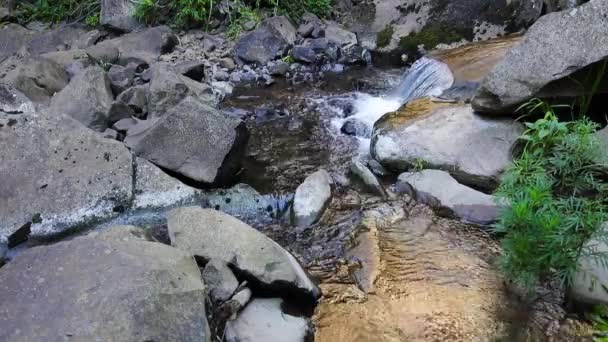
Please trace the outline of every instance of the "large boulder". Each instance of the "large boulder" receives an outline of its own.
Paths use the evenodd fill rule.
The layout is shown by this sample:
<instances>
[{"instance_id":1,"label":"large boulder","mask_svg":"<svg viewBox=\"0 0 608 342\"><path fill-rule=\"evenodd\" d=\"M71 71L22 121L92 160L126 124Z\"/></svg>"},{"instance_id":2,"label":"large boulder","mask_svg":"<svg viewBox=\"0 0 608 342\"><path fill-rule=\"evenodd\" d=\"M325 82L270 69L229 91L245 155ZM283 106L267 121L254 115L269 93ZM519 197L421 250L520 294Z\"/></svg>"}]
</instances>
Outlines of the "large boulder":
<instances>
[{"instance_id":1,"label":"large boulder","mask_svg":"<svg viewBox=\"0 0 608 342\"><path fill-rule=\"evenodd\" d=\"M276 293L301 295L314 302L320 295L320 290L308 277L296 259L288 252L282 248L275 242L253 228L233 217L215 210L196 207L186 207L172 210L168 216L168 227L172 245L196 256L208 260L215 259L224 261L255 285L266 291L270 290Z\"/></svg>"},{"instance_id":2,"label":"large boulder","mask_svg":"<svg viewBox=\"0 0 608 342\"><path fill-rule=\"evenodd\" d=\"M10 23L11 24L3 25L0 29L0 47L2 47L0 50L0 63L9 56L17 52L31 40L34 34L35 33L19 25Z\"/></svg>"},{"instance_id":3,"label":"large boulder","mask_svg":"<svg viewBox=\"0 0 608 342\"><path fill-rule=\"evenodd\" d=\"M130 0L103 0L101 3L101 7L100 24L109 28L125 32L130 32L138 29L144 26L135 18L136 7L136 3Z\"/></svg>"},{"instance_id":4,"label":"large boulder","mask_svg":"<svg viewBox=\"0 0 608 342\"><path fill-rule=\"evenodd\" d=\"M294 43L296 36L296 30L286 17L275 17L268 19L257 29L245 35L237 42L234 50L235 56L243 61L263 65L278 57L282 57Z\"/></svg>"},{"instance_id":5,"label":"large boulder","mask_svg":"<svg viewBox=\"0 0 608 342\"><path fill-rule=\"evenodd\" d=\"M326 170L322 169L308 176L302 184L298 186L295 193L292 212L294 223L300 228L307 228L319 220L325 211L331 200L332 193L331 192L332 178Z\"/></svg>"},{"instance_id":6,"label":"large boulder","mask_svg":"<svg viewBox=\"0 0 608 342\"><path fill-rule=\"evenodd\" d=\"M245 309L237 316L236 320L228 321L226 325L225 337L227 342L255 342L270 341L293 342L302 342L311 341L313 334L313 329L310 320L303 317L299 317L284 313L282 307L283 301L278 298L267 298L263 299L255 299L245 307Z\"/></svg>"},{"instance_id":7,"label":"large boulder","mask_svg":"<svg viewBox=\"0 0 608 342\"><path fill-rule=\"evenodd\" d=\"M33 236L45 236L59 233L78 225L84 225L93 220L113 216L117 211L130 205L132 196L133 166L132 157L128 150L119 142L107 139L91 131L69 117L20 114L22 115L3 115L0 111L0 161L0 194L0 218L0 241L9 241L9 245L14 245L26 238L30 231Z\"/></svg>"},{"instance_id":8,"label":"large boulder","mask_svg":"<svg viewBox=\"0 0 608 342\"><path fill-rule=\"evenodd\" d=\"M114 39L105 40L95 46L99 49L116 49L120 52L119 64L125 66L132 62L139 64L151 64L159 59L161 55L171 52L179 42L177 36L166 26L159 26L157 27L149 28L141 31L129 33Z\"/></svg>"},{"instance_id":9,"label":"large boulder","mask_svg":"<svg viewBox=\"0 0 608 342\"><path fill-rule=\"evenodd\" d=\"M540 93L553 82L569 77L578 71L608 57L608 2L601 0L593 0L575 9L550 14L539 19L529 30L520 44L513 48L484 80L473 101L474 109L481 112L503 114L512 114L520 104ZM555 92L551 91L548 95L555 96Z\"/></svg>"},{"instance_id":10,"label":"large boulder","mask_svg":"<svg viewBox=\"0 0 608 342\"><path fill-rule=\"evenodd\" d=\"M189 96L167 111L162 117L150 119L141 123L141 127L130 128L124 142L139 156L150 161L159 166L195 181L210 184L228 182L240 168L241 162L248 136L244 123L239 119L230 116Z\"/></svg>"},{"instance_id":11,"label":"large boulder","mask_svg":"<svg viewBox=\"0 0 608 342\"><path fill-rule=\"evenodd\" d=\"M69 80L68 75L62 66L48 59L40 57L31 57L17 62L13 69L9 71L2 80L3 83L7 83L12 85L31 100L37 103L47 104L53 95L61 90L68 84ZM11 64L9 60L5 63Z\"/></svg>"},{"instance_id":12,"label":"large boulder","mask_svg":"<svg viewBox=\"0 0 608 342\"><path fill-rule=\"evenodd\" d=\"M73 240L29 249L21 253L11 262L0 269L0 340L25 342L74 340L86 341L211 341L205 310L205 287L196 263L190 255L166 245L135 239L118 239L82 237Z\"/></svg>"},{"instance_id":13,"label":"large boulder","mask_svg":"<svg viewBox=\"0 0 608 342\"><path fill-rule=\"evenodd\" d=\"M113 101L113 97L109 79L105 71L101 67L93 66L75 76L66 87L53 97L51 101L51 105L49 110L52 115L68 115L80 122L85 126L97 131L102 132L110 126L110 110Z\"/></svg>"},{"instance_id":14,"label":"large boulder","mask_svg":"<svg viewBox=\"0 0 608 342\"><path fill-rule=\"evenodd\" d=\"M573 286L572 284L571 293L575 299L586 303L608 305L608 269L605 265L605 261L602 259L608 251L608 245L605 241L597 239L592 239L585 245L586 253L579 260L579 268L575 276ZM607 229L605 223L603 229Z\"/></svg>"},{"instance_id":15,"label":"large boulder","mask_svg":"<svg viewBox=\"0 0 608 342\"><path fill-rule=\"evenodd\" d=\"M485 194L460 184L445 171L435 170L424 170L419 172L404 173L399 176L397 186L398 190L408 194L417 200L432 207L441 213L449 217L456 217L470 223L486 225L496 222L498 218L498 206L493 196Z\"/></svg>"},{"instance_id":16,"label":"large boulder","mask_svg":"<svg viewBox=\"0 0 608 342\"><path fill-rule=\"evenodd\" d=\"M491 119L475 114L469 105L449 105L441 104L441 106L416 113L405 112L388 114L375 124L371 147L372 156L384 166L396 172L402 172L421 164L426 168L445 170L461 183L491 190L496 186L502 173L512 160L511 149L524 130L523 125L511 119Z\"/></svg>"}]
</instances>

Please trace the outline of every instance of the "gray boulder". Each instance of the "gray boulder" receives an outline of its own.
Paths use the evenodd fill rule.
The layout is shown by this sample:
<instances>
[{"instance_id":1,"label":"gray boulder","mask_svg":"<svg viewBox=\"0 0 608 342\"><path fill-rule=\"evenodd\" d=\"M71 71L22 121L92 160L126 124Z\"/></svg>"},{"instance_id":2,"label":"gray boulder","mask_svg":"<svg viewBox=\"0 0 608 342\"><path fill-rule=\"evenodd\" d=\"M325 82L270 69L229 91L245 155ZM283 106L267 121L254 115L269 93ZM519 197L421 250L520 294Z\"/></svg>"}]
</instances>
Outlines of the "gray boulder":
<instances>
[{"instance_id":1,"label":"gray boulder","mask_svg":"<svg viewBox=\"0 0 608 342\"><path fill-rule=\"evenodd\" d=\"M368 125L361 121L356 118L350 118L345 121L340 130L343 134L360 137L367 138L371 136L372 132L371 128L367 126Z\"/></svg>"},{"instance_id":2,"label":"gray boulder","mask_svg":"<svg viewBox=\"0 0 608 342\"><path fill-rule=\"evenodd\" d=\"M70 82L66 87L52 98L49 110L51 114L56 115L64 114L72 117L87 127L97 131L102 132L109 127L110 117L110 111L113 101L113 97L109 78L103 69L97 66L92 66L76 76Z\"/></svg>"},{"instance_id":3,"label":"gray boulder","mask_svg":"<svg viewBox=\"0 0 608 342\"><path fill-rule=\"evenodd\" d=\"M282 76L286 74L289 70L289 64L283 61L276 61L268 63L268 67L270 75L275 76Z\"/></svg>"},{"instance_id":4,"label":"gray boulder","mask_svg":"<svg viewBox=\"0 0 608 342\"><path fill-rule=\"evenodd\" d=\"M375 124L371 147L372 156L384 166L396 172L406 171L414 165L421 164L426 168L438 169L447 171L461 183L491 190L498 184L499 177L512 160L511 149L524 130L523 125L511 119L490 119L475 114L469 105L448 105L444 108L423 110L418 117L408 117L407 110L402 118L399 114L388 114Z\"/></svg>"},{"instance_id":5,"label":"gray boulder","mask_svg":"<svg viewBox=\"0 0 608 342\"><path fill-rule=\"evenodd\" d=\"M312 338L313 333L312 324L308 318L292 316L283 312L282 307L283 300L276 298L269 298L267 299L255 299L238 315L236 320L228 321L226 325L225 337L227 342L242 342L246 341L251 342L273 341L290 342L304 342Z\"/></svg>"},{"instance_id":6,"label":"gray boulder","mask_svg":"<svg viewBox=\"0 0 608 342\"><path fill-rule=\"evenodd\" d=\"M13 114L30 113L34 112L34 104L22 93L11 85L5 84L0 83L0 111L9 114Z\"/></svg>"},{"instance_id":7,"label":"gray boulder","mask_svg":"<svg viewBox=\"0 0 608 342\"><path fill-rule=\"evenodd\" d=\"M62 66L48 59L39 57L26 58L22 61L12 70L7 73L3 80L4 83L9 83L35 103L47 104L52 96L64 88L68 83L69 79L67 74Z\"/></svg>"},{"instance_id":8,"label":"gray boulder","mask_svg":"<svg viewBox=\"0 0 608 342\"><path fill-rule=\"evenodd\" d=\"M460 184L445 171L435 170L424 170L419 172L404 173L399 176L397 187L399 191L407 193L415 199L432 207L441 213L449 217L456 217L461 219L466 222L483 225L487 225L498 221L498 206L494 197L475 190Z\"/></svg>"},{"instance_id":9,"label":"gray boulder","mask_svg":"<svg viewBox=\"0 0 608 342\"><path fill-rule=\"evenodd\" d=\"M128 89L121 93L117 96L116 100L127 105L137 114L147 113L148 111L147 106L148 100L147 93L149 88L145 85L141 85L139 86L135 86Z\"/></svg>"},{"instance_id":10,"label":"gray boulder","mask_svg":"<svg viewBox=\"0 0 608 342\"><path fill-rule=\"evenodd\" d=\"M315 63L317 59L315 52L310 48L308 47L298 45L294 47L292 51L292 55L296 61L302 62L305 63Z\"/></svg>"},{"instance_id":11,"label":"gray boulder","mask_svg":"<svg viewBox=\"0 0 608 342\"><path fill-rule=\"evenodd\" d=\"M297 38L297 31L287 16L275 16L269 18L264 21L263 25L267 26L271 28L281 36L289 45L293 45Z\"/></svg>"},{"instance_id":12,"label":"gray boulder","mask_svg":"<svg viewBox=\"0 0 608 342\"><path fill-rule=\"evenodd\" d=\"M383 197L388 196L385 190L371 170L360 161L354 157L350 169L352 174L360 180L365 188L369 191Z\"/></svg>"},{"instance_id":13,"label":"gray boulder","mask_svg":"<svg viewBox=\"0 0 608 342\"><path fill-rule=\"evenodd\" d=\"M250 281L268 290L296 293L306 296L313 301L319 298L320 290L308 277L298 262L292 255L266 236L239 220L221 212L209 209L202 209L198 207L187 207L173 210L168 214L168 227L172 245L189 253L207 260L215 259L222 260L238 271Z\"/></svg>"},{"instance_id":14,"label":"gray boulder","mask_svg":"<svg viewBox=\"0 0 608 342\"><path fill-rule=\"evenodd\" d=\"M485 78L473 101L474 109L481 112L501 114L512 114L518 105L543 92L550 83L569 77L579 70L608 57L608 2L601 0L593 0L574 9L550 14L542 17L529 29L521 43L508 52L506 56ZM554 91L546 91L549 96L559 95ZM548 46L552 52L547 54ZM580 88L578 93L584 91Z\"/></svg>"},{"instance_id":15,"label":"gray boulder","mask_svg":"<svg viewBox=\"0 0 608 342\"><path fill-rule=\"evenodd\" d=\"M331 186L333 182L331 177L327 171L321 169L307 177L303 183L296 189L293 205L293 219L295 224L300 228L307 228L319 220L325 211L331 200Z\"/></svg>"},{"instance_id":16,"label":"gray boulder","mask_svg":"<svg viewBox=\"0 0 608 342\"><path fill-rule=\"evenodd\" d=\"M0 332L0 340L5 341L61 341L67 339L83 341L211 341L205 310L205 288L198 268L193 258L188 254L163 244L136 240L121 241L81 237L73 240L29 249L21 253L11 262L0 269L0 324L3 328Z\"/></svg>"},{"instance_id":17,"label":"gray boulder","mask_svg":"<svg viewBox=\"0 0 608 342\"><path fill-rule=\"evenodd\" d=\"M290 47L294 44L296 36L296 30L286 17L275 17L268 19L257 29L243 36L236 44L234 50L235 56L243 61L263 65L276 58L284 55Z\"/></svg>"},{"instance_id":18,"label":"gray boulder","mask_svg":"<svg viewBox=\"0 0 608 342\"><path fill-rule=\"evenodd\" d=\"M358 40L356 34L352 32L345 29L336 23L330 21L325 28L325 38L330 42L332 42L340 46L358 45Z\"/></svg>"},{"instance_id":19,"label":"gray boulder","mask_svg":"<svg viewBox=\"0 0 608 342\"><path fill-rule=\"evenodd\" d=\"M585 245L586 255L582 256L579 261L579 268L575 276L571 291L574 298L582 302L593 304L599 304L604 305L608 304L608 269L604 263L598 255L605 255L608 251L608 245L603 241L596 239L592 239ZM605 223L603 229L607 229Z\"/></svg>"},{"instance_id":20,"label":"gray boulder","mask_svg":"<svg viewBox=\"0 0 608 342\"><path fill-rule=\"evenodd\" d=\"M13 245L25 239L30 232L34 236L47 236L62 232L77 225L83 225L95 219L101 219L116 215L115 209L127 207L131 203L133 174L132 157L128 150L119 142L103 138L100 134L96 134L69 117L20 114L22 115L4 115L0 113L0 144L2 148L0 152L0 194L0 218L0 241L8 241Z\"/></svg>"},{"instance_id":21,"label":"gray boulder","mask_svg":"<svg viewBox=\"0 0 608 342\"><path fill-rule=\"evenodd\" d=\"M119 30L125 32L130 32L138 29L144 26L135 18L136 3L129 0L103 0L101 3L101 7L100 24L112 29Z\"/></svg>"},{"instance_id":22,"label":"gray boulder","mask_svg":"<svg viewBox=\"0 0 608 342\"><path fill-rule=\"evenodd\" d=\"M30 41L35 33L19 25L10 23L1 27L0 28L0 47L2 47L0 50L0 61L2 61L9 56L17 52Z\"/></svg>"},{"instance_id":23,"label":"gray boulder","mask_svg":"<svg viewBox=\"0 0 608 342\"><path fill-rule=\"evenodd\" d=\"M141 123L141 127L133 128L129 130L124 142L137 155L152 162L157 165L196 181L210 184L223 183L231 179L240 168L240 164L248 136L244 123L240 120L230 116L191 97L188 97L166 111L162 117L153 118Z\"/></svg>"},{"instance_id":24,"label":"gray boulder","mask_svg":"<svg viewBox=\"0 0 608 342\"><path fill-rule=\"evenodd\" d=\"M108 76L110 80L112 90L115 95L118 95L131 86L133 82L137 65L133 64L126 65L128 66L113 65L108 71Z\"/></svg>"},{"instance_id":25,"label":"gray boulder","mask_svg":"<svg viewBox=\"0 0 608 342\"><path fill-rule=\"evenodd\" d=\"M207 264L203 270L202 275L206 285L209 287L209 294L212 300L216 303L220 303L230 299L237 289L239 285L238 281L230 269L223 260L212 259Z\"/></svg>"},{"instance_id":26,"label":"gray boulder","mask_svg":"<svg viewBox=\"0 0 608 342\"><path fill-rule=\"evenodd\" d=\"M161 55L171 52L178 43L178 38L167 26L159 26L131 33L112 39L103 41L95 46L99 49L117 49L120 55L119 60L119 64L125 66L132 62L139 65L144 64L151 64L159 59Z\"/></svg>"}]
</instances>

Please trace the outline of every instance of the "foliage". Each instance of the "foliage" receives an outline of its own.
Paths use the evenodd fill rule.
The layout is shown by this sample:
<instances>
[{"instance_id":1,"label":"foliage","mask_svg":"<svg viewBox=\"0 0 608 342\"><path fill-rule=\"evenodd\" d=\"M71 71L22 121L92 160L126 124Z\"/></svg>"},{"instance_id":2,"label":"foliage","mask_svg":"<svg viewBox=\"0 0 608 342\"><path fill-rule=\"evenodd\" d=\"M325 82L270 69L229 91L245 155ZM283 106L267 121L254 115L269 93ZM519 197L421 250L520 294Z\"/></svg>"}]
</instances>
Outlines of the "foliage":
<instances>
[{"instance_id":1,"label":"foliage","mask_svg":"<svg viewBox=\"0 0 608 342\"><path fill-rule=\"evenodd\" d=\"M239 4L234 11L229 13L230 19L230 23L228 28L227 33L228 38L233 40L239 38L239 37L245 28L244 25L251 22L255 24L256 28L260 24L262 17L260 11L243 4Z\"/></svg>"},{"instance_id":2,"label":"foliage","mask_svg":"<svg viewBox=\"0 0 608 342\"><path fill-rule=\"evenodd\" d=\"M450 43L462 40L464 36L459 31L444 24L436 24L432 25L428 25L420 31L401 38L399 45L403 50L409 53L417 53L420 45L422 45L427 49L433 48L442 43Z\"/></svg>"},{"instance_id":3,"label":"foliage","mask_svg":"<svg viewBox=\"0 0 608 342\"><path fill-rule=\"evenodd\" d=\"M593 340L596 342L608 342L608 307L604 305L596 305L590 312L586 313L586 317L593 325L594 335L598 336Z\"/></svg>"},{"instance_id":4,"label":"foliage","mask_svg":"<svg viewBox=\"0 0 608 342\"><path fill-rule=\"evenodd\" d=\"M500 203L510 203L502 209L500 219L495 227L496 231L504 235L502 242L504 252L499 261L501 269L509 279L531 291L539 281L557 275L565 286L571 285L581 256L594 253L584 244L591 238L605 238L600 230L601 224L608 219L607 201L603 194L607 187L603 180L603 168L595 163L603 157L595 132L598 126L587 119L570 122L559 122L552 108L540 100L533 100L521 108L531 111L543 110L545 117L533 123L526 123L527 129L521 138L524 151L503 176L497 195ZM604 262L605 255L593 255Z\"/></svg>"},{"instance_id":5,"label":"foliage","mask_svg":"<svg viewBox=\"0 0 608 342\"><path fill-rule=\"evenodd\" d=\"M57 23L65 21L82 21L91 17L98 16L100 9L100 0L37 0L31 3L24 1L20 2L18 6L18 18L19 22L24 23L35 21L40 21L53 23Z\"/></svg>"},{"instance_id":6,"label":"foliage","mask_svg":"<svg viewBox=\"0 0 608 342\"><path fill-rule=\"evenodd\" d=\"M377 40L376 43L379 48L381 48L385 47L389 45L392 39L394 32L394 27L391 25L387 25L382 31L378 32L377 36Z\"/></svg>"},{"instance_id":7,"label":"foliage","mask_svg":"<svg viewBox=\"0 0 608 342\"><path fill-rule=\"evenodd\" d=\"M597 93L606 73L608 65L608 58L596 65L592 65L587 72L585 77L582 82L579 81L571 77L570 80L578 84L582 94L580 97L576 98L571 108L579 107L582 114L587 114L591 106L591 102L595 94Z\"/></svg>"},{"instance_id":8,"label":"foliage","mask_svg":"<svg viewBox=\"0 0 608 342\"><path fill-rule=\"evenodd\" d=\"M292 55L288 55L284 57L283 56L282 61L288 64L291 64L295 63L295 60L293 56Z\"/></svg>"},{"instance_id":9,"label":"foliage","mask_svg":"<svg viewBox=\"0 0 608 342\"><path fill-rule=\"evenodd\" d=\"M148 24L156 24L163 20L167 20L179 27L187 27L195 25L201 25L207 22L214 9L214 0L139 0L136 5L136 10L135 15L139 20Z\"/></svg>"},{"instance_id":10,"label":"foliage","mask_svg":"<svg viewBox=\"0 0 608 342\"><path fill-rule=\"evenodd\" d=\"M94 27L98 26L100 22L100 18L99 14L93 14L95 15L90 15L85 19L85 23L89 26Z\"/></svg>"}]
</instances>

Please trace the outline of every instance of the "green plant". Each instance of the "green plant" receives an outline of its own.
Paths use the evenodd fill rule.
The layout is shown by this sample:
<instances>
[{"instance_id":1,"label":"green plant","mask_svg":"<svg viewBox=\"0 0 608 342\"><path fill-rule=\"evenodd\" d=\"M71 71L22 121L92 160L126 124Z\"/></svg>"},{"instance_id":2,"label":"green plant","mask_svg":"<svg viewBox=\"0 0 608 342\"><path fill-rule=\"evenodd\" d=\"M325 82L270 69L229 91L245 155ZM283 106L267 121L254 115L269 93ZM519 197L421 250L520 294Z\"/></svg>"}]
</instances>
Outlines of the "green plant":
<instances>
[{"instance_id":1,"label":"green plant","mask_svg":"<svg viewBox=\"0 0 608 342\"><path fill-rule=\"evenodd\" d=\"M282 61L288 64L292 64L296 62L295 61L294 57L290 54L282 58Z\"/></svg>"},{"instance_id":2,"label":"green plant","mask_svg":"<svg viewBox=\"0 0 608 342\"><path fill-rule=\"evenodd\" d=\"M256 27L261 23L262 17L258 9L253 9L250 7L239 2L235 10L229 13L229 18L230 22L229 26L227 30L227 34L228 38L234 40L239 38L244 29L244 25L247 23L254 23Z\"/></svg>"},{"instance_id":3,"label":"green plant","mask_svg":"<svg viewBox=\"0 0 608 342\"><path fill-rule=\"evenodd\" d=\"M85 23L89 26L93 27L97 27L99 25L100 21L100 19L99 14L93 14L95 15L90 15L85 19Z\"/></svg>"},{"instance_id":4,"label":"green plant","mask_svg":"<svg viewBox=\"0 0 608 342\"><path fill-rule=\"evenodd\" d=\"M208 22L214 10L214 0L139 0L136 5L135 15L139 20L148 24L155 24L161 22L169 22L179 27L187 27L195 25L201 25Z\"/></svg>"},{"instance_id":5,"label":"green plant","mask_svg":"<svg viewBox=\"0 0 608 342\"><path fill-rule=\"evenodd\" d=\"M419 172L425 169L426 169L427 164L426 161L421 158L416 158L413 163L412 168L413 171L415 172Z\"/></svg>"},{"instance_id":6,"label":"green plant","mask_svg":"<svg viewBox=\"0 0 608 342\"><path fill-rule=\"evenodd\" d=\"M499 222L495 226L496 233L505 234L502 240L503 254L499 259L499 266L508 278L531 292L539 281L558 276L565 286L571 285L581 256L591 255L602 262L608 260L605 255L594 254L585 244L592 238L606 239L599 227L608 219L608 209L605 195L604 168L596 163L604 153L599 147L599 142L594 134L598 126L586 119L570 122L559 122L552 108L540 100L534 100L521 107L530 111L542 110L546 115L535 122L526 124L527 129L520 139L524 146L520 155L502 177L500 186L496 193L499 203L509 203L502 208Z\"/></svg>"},{"instance_id":7,"label":"green plant","mask_svg":"<svg viewBox=\"0 0 608 342\"><path fill-rule=\"evenodd\" d=\"M28 2L24 1L19 3L17 12L19 22L24 23L35 21L40 21L54 23L65 21L82 21L92 16L99 15L100 9L100 0L37 0L33 2Z\"/></svg>"},{"instance_id":8,"label":"green plant","mask_svg":"<svg viewBox=\"0 0 608 342\"><path fill-rule=\"evenodd\" d=\"M602 305L596 305L590 311L585 314L586 318L592 323L593 328L593 332L595 336L594 341L597 342L608 342L608 306Z\"/></svg>"},{"instance_id":9,"label":"green plant","mask_svg":"<svg viewBox=\"0 0 608 342\"><path fill-rule=\"evenodd\" d=\"M392 39L394 32L394 27L391 25L387 25L382 31L378 32L376 44L380 49L389 45Z\"/></svg>"}]
</instances>

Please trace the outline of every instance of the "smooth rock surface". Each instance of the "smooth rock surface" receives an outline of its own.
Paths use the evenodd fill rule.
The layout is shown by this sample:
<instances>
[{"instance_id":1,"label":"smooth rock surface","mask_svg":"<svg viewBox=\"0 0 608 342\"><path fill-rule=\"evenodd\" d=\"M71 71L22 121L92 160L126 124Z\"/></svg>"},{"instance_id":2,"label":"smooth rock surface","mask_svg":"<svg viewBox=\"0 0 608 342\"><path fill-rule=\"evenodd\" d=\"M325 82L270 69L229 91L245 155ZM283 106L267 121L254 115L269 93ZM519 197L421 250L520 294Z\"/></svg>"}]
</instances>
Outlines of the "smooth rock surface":
<instances>
[{"instance_id":1,"label":"smooth rock surface","mask_svg":"<svg viewBox=\"0 0 608 342\"><path fill-rule=\"evenodd\" d=\"M352 162L350 170L351 170L352 174L360 180L366 188L369 191L383 197L387 197L387 194L383 187L378 180L371 170L360 161L358 159L354 158Z\"/></svg>"},{"instance_id":2,"label":"smooth rock surface","mask_svg":"<svg viewBox=\"0 0 608 342\"><path fill-rule=\"evenodd\" d=\"M404 173L399 176L397 186L398 190L406 193L417 200L430 206L447 216L452 217L457 217L467 222L482 225L487 225L498 221L498 207L494 197L475 190L460 184L452 177L447 172L438 170L424 170L419 172Z\"/></svg>"},{"instance_id":3,"label":"smooth rock surface","mask_svg":"<svg viewBox=\"0 0 608 342\"><path fill-rule=\"evenodd\" d=\"M268 290L302 295L313 301L319 298L320 290L308 277L296 259L279 245L258 231L239 220L221 212L210 209L204 209L197 207L186 207L172 210L168 216L168 227L172 245L177 248L207 260L215 259L222 260L241 272L250 281Z\"/></svg>"},{"instance_id":4,"label":"smooth rock surface","mask_svg":"<svg viewBox=\"0 0 608 342\"><path fill-rule=\"evenodd\" d=\"M324 170L320 170L308 176L305 180L296 190L293 206L293 215L294 223L300 228L307 228L319 220L325 211L331 200L332 193L331 192L332 179L328 172Z\"/></svg>"},{"instance_id":5,"label":"smooth rock surface","mask_svg":"<svg viewBox=\"0 0 608 342\"><path fill-rule=\"evenodd\" d=\"M158 26L127 34L114 39L106 40L96 45L97 48L104 49L118 49L120 55L119 60L119 64L125 66L132 62L139 64L151 64L156 61L163 54L171 52L178 43L178 37L166 26Z\"/></svg>"},{"instance_id":6,"label":"smooth rock surface","mask_svg":"<svg viewBox=\"0 0 608 342\"><path fill-rule=\"evenodd\" d=\"M234 50L235 56L243 61L263 65L276 58L284 55L290 46L295 42L296 30L286 18L282 19L270 18L257 29L243 36L236 44Z\"/></svg>"},{"instance_id":7,"label":"smooth rock surface","mask_svg":"<svg viewBox=\"0 0 608 342\"><path fill-rule=\"evenodd\" d=\"M203 270L202 275L205 283L209 289L209 295L214 302L223 302L231 298L239 285L238 281L230 269L225 262L217 259L211 259L207 264Z\"/></svg>"}]
</instances>

